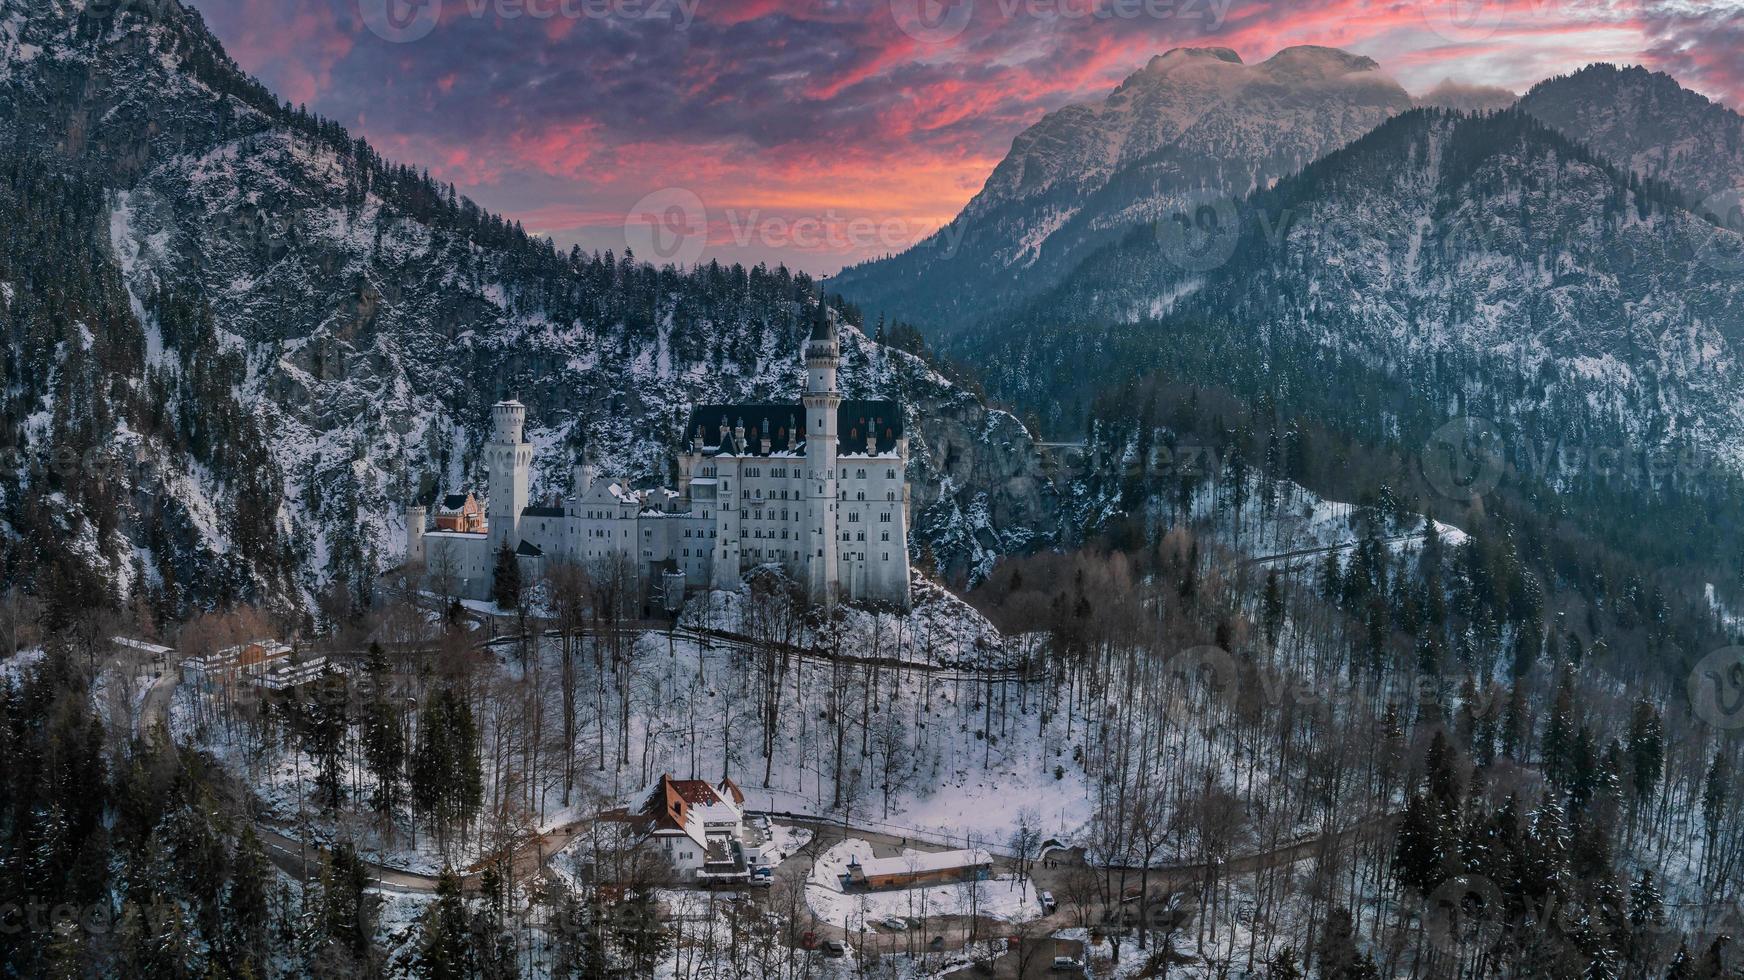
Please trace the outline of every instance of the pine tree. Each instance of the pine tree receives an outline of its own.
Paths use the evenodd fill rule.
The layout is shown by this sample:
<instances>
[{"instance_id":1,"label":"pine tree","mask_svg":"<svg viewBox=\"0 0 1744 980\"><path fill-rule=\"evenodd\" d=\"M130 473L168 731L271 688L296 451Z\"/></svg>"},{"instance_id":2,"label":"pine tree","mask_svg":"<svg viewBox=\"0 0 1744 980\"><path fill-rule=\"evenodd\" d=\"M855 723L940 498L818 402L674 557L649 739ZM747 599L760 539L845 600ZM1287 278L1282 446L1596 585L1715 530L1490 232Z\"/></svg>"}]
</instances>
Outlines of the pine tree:
<instances>
[{"instance_id":1,"label":"pine tree","mask_svg":"<svg viewBox=\"0 0 1744 980\"><path fill-rule=\"evenodd\" d=\"M597 908L593 903L581 901L573 892L565 892L558 905L558 920L555 924L555 951L552 980L591 980L606 975L607 969L602 931Z\"/></svg>"},{"instance_id":2,"label":"pine tree","mask_svg":"<svg viewBox=\"0 0 1744 980\"><path fill-rule=\"evenodd\" d=\"M1268 980L1303 980L1304 975L1298 963L1297 955L1293 946L1286 945L1274 955L1268 966Z\"/></svg>"},{"instance_id":3,"label":"pine tree","mask_svg":"<svg viewBox=\"0 0 1744 980\"><path fill-rule=\"evenodd\" d=\"M251 824L245 824L238 840L227 896L225 927L229 934L228 944L235 952L235 960L238 967L245 965L258 975L264 975L268 935L271 925L271 914L267 889L272 879L272 870L265 852Z\"/></svg>"},{"instance_id":4,"label":"pine tree","mask_svg":"<svg viewBox=\"0 0 1744 980\"><path fill-rule=\"evenodd\" d=\"M1709 852L1716 850L1729 800L1730 771L1723 750L1716 751L1706 777L1702 801L1702 810Z\"/></svg>"},{"instance_id":5,"label":"pine tree","mask_svg":"<svg viewBox=\"0 0 1744 980\"><path fill-rule=\"evenodd\" d=\"M369 669L372 682L370 699L365 708L360 732L365 761L375 785L370 804L383 816L391 814L401 800L408 751L401 710L392 699L384 653L378 644L371 643Z\"/></svg>"},{"instance_id":6,"label":"pine tree","mask_svg":"<svg viewBox=\"0 0 1744 980\"><path fill-rule=\"evenodd\" d=\"M499 609L510 610L518 607L522 586L519 563L514 553L505 541L496 554L493 575L492 598Z\"/></svg>"},{"instance_id":7,"label":"pine tree","mask_svg":"<svg viewBox=\"0 0 1744 980\"><path fill-rule=\"evenodd\" d=\"M1440 883L1443 858L1435 819L1425 798L1415 793L1409 798L1397 835L1396 855L1394 865L1396 874L1401 883L1422 895L1428 895Z\"/></svg>"},{"instance_id":8,"label":"pine tree","mask_svg":"<svg viewBox=\"0 0 1744 980\"><path fill-rule=\"evenodd\" d=\"M644 887L632 888L614 912L612 919L615 938L636 974L643 976L652 974L656 965L672 946L672 936L658 914L658 906L652 889Z\"/></svg>"},{"instance_id":9,"label":"pine tree","mask_svg":"<svg viewBox=\"0 0 1744 980\"><path fill-rule=\"evenodd\" d=\"M1357 949L1355 944L1354 925L1350 911L1342 905L1332 909L1328 914L1317 950L1316 957L1321 977L1327 980L1349 977L1357 961Z\"/></svg>"},{"instance_id":10,"label":"pine tree","mask_svg":"<svg viewBox=\"0 0 1744 980\"><path fill-rule=\"evenodd\" d=\"M419 939L412 969L421 980L468 980L472 975L472 954L465 906L461 896L461 882L451 868L445 867L439 876L435 901L425 913L420 923Z\"/></svg>"},{"instance_id":11,"label":"pine tree","mask_svg":"<svg viewBox=\"0 0 1744 980\"><path fill-rule=\"evenodd\" d=\"M1551 784L1566 788L1571 774L1570 769L1575 751L1576 725L1574 718L1572 669L1565 665L1559 674L1557 689L1541 742L1544 771Z\"/></svg>"},{"instance_id":12,"label":"pine tree","mask_svg":"<svg viewBox=\"0 0 1744 980\"><path fill-rule=\"evenodd\" d=\"M1628 753L1630 762L1631 816L1642 806L1651 802L1663 769L1664 759L1663 724L1656 708L1647 700L1638 700L1633 708L1628 739Z\"/></svg>"},{"instance_id":13,"label":"pine tree","mask_svg":"<svg viewBox=\"0 0 1744 980\"><path fill-rule=\"evenodd\" d=\"M1268 571L1262 602L1263 616L1263 625L1269 646L1275 650L1280 636L1284 620L1285 607L1282 588L1276 569Z\"/></svg>"}]
</instances>

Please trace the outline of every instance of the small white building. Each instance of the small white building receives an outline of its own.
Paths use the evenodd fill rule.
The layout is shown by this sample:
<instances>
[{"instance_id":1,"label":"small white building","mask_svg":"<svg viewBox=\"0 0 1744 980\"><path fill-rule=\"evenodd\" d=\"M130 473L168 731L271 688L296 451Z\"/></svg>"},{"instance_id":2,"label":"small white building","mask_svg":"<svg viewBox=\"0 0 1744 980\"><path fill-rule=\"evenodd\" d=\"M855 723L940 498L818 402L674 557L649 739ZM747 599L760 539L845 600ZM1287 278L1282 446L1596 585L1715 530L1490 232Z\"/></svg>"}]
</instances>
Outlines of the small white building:
<instances>
[{"instance_id":1,"label":"small white building","mask_svg":"<svg viewBox=\"0 0 1744 980\"><path fill-rule=\"evenodd\" d=\"M670 861L680 881L699 884L747 882L755 870L755 858L747 849L743 794L730 778L713 785L703 780L675 780L665 773L647 793L635 817L642 846L654 848Z\"/></svg>"}]
</instances>

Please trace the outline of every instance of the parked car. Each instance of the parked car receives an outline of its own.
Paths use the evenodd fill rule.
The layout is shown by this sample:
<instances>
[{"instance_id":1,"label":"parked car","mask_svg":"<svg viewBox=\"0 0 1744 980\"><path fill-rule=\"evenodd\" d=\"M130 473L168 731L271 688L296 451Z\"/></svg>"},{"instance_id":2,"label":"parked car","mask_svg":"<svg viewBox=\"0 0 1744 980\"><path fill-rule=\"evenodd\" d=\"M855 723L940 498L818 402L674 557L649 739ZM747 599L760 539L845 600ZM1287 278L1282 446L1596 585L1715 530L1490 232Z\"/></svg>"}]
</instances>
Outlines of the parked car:
<instances>
[{"instance_id":1,"label":"parked car","mask_svg":"<svg viewBox=\"0 0 1744 980\"><path fill-rule=\"evenodd\" d=\"M1077 975L1085 975L1085 967L1082 961L1070 956L1056 956L1052 961L1049 972L1060 973L1067 973Z\"/></svg>"},{"instance_id":2,"label":"parked car","mask_svg":"<svg viewBox=\"0 0 1744 980\"><path fill-rule=\"evenodd\" d=\"M756 887L767 887L771 885L773 880L773 868L758 868L753 873L749 881L750 885Z\"/></svg>"},{"instance_id":3,"label":"parked car","mask_svg":"<svg viewBox=\"0 0 1744 980\"><path fill-rule=\"evenodd\" d=\"M893 915L888 915L877 920L877 924L885 928L895 931L907 931L910 927L909 923L903 918Z\"/></svg>"},{"instance_id":4,"label":"parked car","mask_svg":"<svg viewBox=\"0 0 1744 980\"><path fill-rule=\"evenodd\" d=\"M828 940L823 943L823 951L825 956L831 958L842 958L846 956L847 951L847 947L845 943L839 940Z\"/></svg>"},{"instance_id":5,"label":"parked car","mask_svg":"<svg viewBox=\"0 0 1744 980\"><path fill-rule=\"evenodd\" d=\"M1052 914L1057 908L1057 903L1051 892L1043 890L1039 893L1038 898L1044 914Z\"/></svg>"}]
</instances>

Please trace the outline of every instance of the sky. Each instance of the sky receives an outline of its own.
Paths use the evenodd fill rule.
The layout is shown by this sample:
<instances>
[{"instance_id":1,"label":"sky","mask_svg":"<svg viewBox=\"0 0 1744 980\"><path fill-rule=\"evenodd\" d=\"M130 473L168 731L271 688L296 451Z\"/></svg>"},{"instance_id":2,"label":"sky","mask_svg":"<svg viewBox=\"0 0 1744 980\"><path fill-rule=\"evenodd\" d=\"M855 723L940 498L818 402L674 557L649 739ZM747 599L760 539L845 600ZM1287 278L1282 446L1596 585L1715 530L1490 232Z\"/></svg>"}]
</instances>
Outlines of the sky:
<instances>
[{"instance_id":1,"label":"sky","mask_svg":"<svg viewBox=\"0 0 1744 980\"><path fill-rule=\"evenodd\" d=\"M1018 133L1053 108L1100 98L1154 55L1177 46L1223 46L1253 64L1292 44L1322 44L1371 57L1413 94L1446 80L1524 90L1540 79L1598 61L1646 65L1733 107L1744 106L1744 0L191 0L238 63L287 100L339 121L395 160L421 166L482 204L561 244L636 252L649 260L779 262L817 274L905 248L949 221L978 190Z\"/></svg>"}]
</instances>

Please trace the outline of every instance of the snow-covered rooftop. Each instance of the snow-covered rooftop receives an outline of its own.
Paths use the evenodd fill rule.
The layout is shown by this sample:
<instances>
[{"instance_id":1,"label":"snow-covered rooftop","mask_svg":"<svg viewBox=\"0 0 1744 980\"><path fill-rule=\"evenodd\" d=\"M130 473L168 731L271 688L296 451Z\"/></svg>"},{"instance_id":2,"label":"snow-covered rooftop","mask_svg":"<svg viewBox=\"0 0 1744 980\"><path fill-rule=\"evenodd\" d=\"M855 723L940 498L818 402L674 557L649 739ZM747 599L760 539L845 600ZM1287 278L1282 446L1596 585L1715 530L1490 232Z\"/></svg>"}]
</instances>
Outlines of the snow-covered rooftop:
<instances>
[{"instance_id":1,"label":"snow-covered rooftop","mask_svg":"<svg viewBox=\"0 0 1744 980\"><path fill-rule=\"evenodd\" d=\"M911 851L899 857L883 858L870 858L856 865L865 877L938 872L993 864L991 854L983 849L958 849L938 852Z\"/></svg>"}]
</instances>

